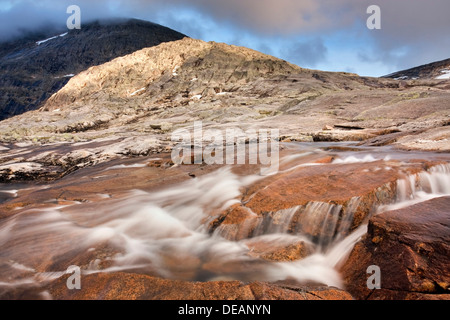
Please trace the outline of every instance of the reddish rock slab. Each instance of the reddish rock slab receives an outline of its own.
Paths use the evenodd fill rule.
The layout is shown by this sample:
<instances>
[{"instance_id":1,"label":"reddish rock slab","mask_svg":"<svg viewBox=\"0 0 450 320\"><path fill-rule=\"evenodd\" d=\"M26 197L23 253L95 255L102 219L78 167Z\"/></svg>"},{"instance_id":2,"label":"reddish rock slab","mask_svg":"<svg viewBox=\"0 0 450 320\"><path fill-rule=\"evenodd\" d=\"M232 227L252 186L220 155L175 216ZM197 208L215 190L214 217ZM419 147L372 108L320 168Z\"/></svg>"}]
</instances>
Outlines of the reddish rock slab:
<instances>
[{"instance_id":1,"label":"reddish rock slab","mask_svg":"<svg viewBox=\"0 0 450 320\"><path fill-rule=\"evenodd\" d=\"M298 205L304 205L312 201L323 202L328 202L333 201L337 203L344 203L354 197L363 196L372 192L387 183L395 182L399 177L395 171L381 170L375 169L386 165L381 161L369 163L357 163L337 165L322 165L318 166L302 167L279 175L264 187L258 190L250 188L244 201L247 200L246 206L252 209L255 213L260 214L266 212L273 212L294 207Z\"/></svg>"},{"instance_id":2,"label":"reddish rock slab","mask_svg":"<svg viewBox=\"0 0 450 320\"><path fill-rule=\"evenodd\" d=\"M257 257L269 261L292 261L299 260L314 253L315 251L315 247L303 241L297 241L290 244L273 244L269 242L259 241L250 241L246 243L250 250L249 255L253 257Z\"/></svg>"},{"instance_id":3,"label":"reddish rock slab","mask_svg":"<svg viewBox=\"0 0 450 320\"><path fill-rule=\"evenodd\" d=\"M383 213L371 218L368 228L368 233L355 247L342 269L347 289L358 299L448 299L450 283L450 197L437 198L406 208ZM367 268L372 265L379 266L381 271L381 290L368 290L367 281L370 275L366 273Z\"/></svg>"},{"instance_id":4,"label":"reddish rock slab","mask_svg":"<svg viewBox=\"0 0 450 320\"><path fill-rule=\"evenodd\" d=\"M308 287L282 286L274 284L256 282L252 283L245 283L238 281L192 282L162 279L145 275L117 272L119 273L103 273L87 275L82 277L82 288L78 290L68 290L66 286L67 275L49 284L46 289L54 299L63 300L348 300L352 299L350 294L339 289L328 287Z\"/></svg>"}]
</instances>

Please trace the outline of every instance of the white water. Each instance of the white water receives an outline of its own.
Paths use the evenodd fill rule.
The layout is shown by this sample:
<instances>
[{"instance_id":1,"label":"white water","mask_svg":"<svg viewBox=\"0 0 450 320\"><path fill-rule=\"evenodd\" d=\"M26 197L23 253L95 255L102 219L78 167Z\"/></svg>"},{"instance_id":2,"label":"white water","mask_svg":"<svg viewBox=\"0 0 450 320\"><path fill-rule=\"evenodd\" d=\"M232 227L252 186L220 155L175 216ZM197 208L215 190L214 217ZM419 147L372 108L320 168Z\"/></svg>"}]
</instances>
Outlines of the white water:
<instances>
[{"instance_id":1,"label":"white water","mask_svg":"<svg viewBox=\"0 0 450 320\"><path fill-rule=\"evenodd\" d=\"M227 239L226 228L220 226L211 236L208 225L223 210L235 204L239 204L242 188L260 180L260 176L240 177L225 168L210 174L155 193L134 191L122 199L108 199L100 205L78 204L25 211L12 217L4 219L0 225L0 246L3 260L0 264L10 265L9 271L0 275L0 286L16 283L33 283L61 276L66 270L59 266L70 265L72 257L95 250L101 245L106 244L117 252L109 257L113 262L112 266L101 271L135 270L164 277L191 280L239 279L249 281L276 281L290 278L300 281L314 281L342 288L342 282L336 268L344 262L355 244L366 232L368 226L362 226L347 236L353 215L359 204L359 198L352 199L345 209L338 205L316 202L311 202L303 208L299 206L277 212L262 218L251 212L258 223L250 241L284 245L301 241L315 245L317 249L315 254L294 262L271 262L260 259L249 254L249 239L237 241ZM391 205L379 208L378 212L399 208L432 198L450 194L450 165L441 165L419 174L407 176L397 182L397 200ZM99 260L90 260L85 273L99 272ZM46 272L37 271L50 257L57 267ZM299 219L294 219L300 209L303 213ZM313 237L306 235L306 231L319 236Z\"/></svg>"},{"instance_id":2,"label":"white water","mask_svg":"<svg viewBox=\"0 0 450 320\"><path fill-rule=\"evenodd\" d=\"M380 212L399 209L411 206L415 204L436 198L450 195L450 164L442 164L433 167L428 171L409 175L397 181L397 198L395 203L385 206L380 206L377 211Z\"/></svg>"},{"instance_id":3,"label":"white water","mask_svg":"<svg viewBox=\"0 0 450 320\"><path fill-rule=\"evenodd\" d=\"M0 194L1 193L11 194L13 197L17 197L17 194L18 190L0 190Z\"/></svg>"},{"instance_id":4,"label":"white water","mask_svg":"<svg viewBox=\"0 0 450 320\"><path fill-rule=\"evenodd\" d=\"M3 254L12 263L21 265L31 271L48 259L49 252L57 262L75 243L78 252L85 252L100 244L107 243L121 252L113 257L114 266L103 271L111 271L135 269L146 270L164 277L177 278L176 266L168 264L166 260L194 260L191 271L189 263L183 266L191 276L190 280L233 279L274 281L289 278L301 281L312 280L335 286L341 286L340 277L323 253L314 255L300 261L289 263L267 262L249 255L249 249L244 241L230 241L216 234L210 235L206 227L208 222L215 218L215 214L234 204L239 203L240 189L258 180L260 176L239 177L227 169L221 169L214 173L182 184L177 187L152 194L140 191L133 192L126 199L113 200L91 211L81 205L62 206L48 209L25 211L2 222L0 229L0 246ZM286 235L286 226L281 225L269 228L271 242L284 244L288 241L309 241L301 235ZM23 258L35 253L46 253L34 260L30 266ZM252 240L267 241L267 232L262 232ZM36 273L32 279L42 279L42 274ZM93 269L89 271L95 272L96 262L92 261ZM58 276L65 270L54 270Z\"/></svg>"},{"instance_id":5,"label":"white water","mask_svg":"<svg viewBox=\"0 0 450 320\"><path fill-rule=\"evenodd\" d=\"M361 163L365 163L374 162L380 160L389 161L391 157L387 156L382 159L375 158L372 154L368 154L363 157L352 155L347 157L343 159L340 158L333 161L333 164L344 164Z\"/></svg>"}]
</instances>

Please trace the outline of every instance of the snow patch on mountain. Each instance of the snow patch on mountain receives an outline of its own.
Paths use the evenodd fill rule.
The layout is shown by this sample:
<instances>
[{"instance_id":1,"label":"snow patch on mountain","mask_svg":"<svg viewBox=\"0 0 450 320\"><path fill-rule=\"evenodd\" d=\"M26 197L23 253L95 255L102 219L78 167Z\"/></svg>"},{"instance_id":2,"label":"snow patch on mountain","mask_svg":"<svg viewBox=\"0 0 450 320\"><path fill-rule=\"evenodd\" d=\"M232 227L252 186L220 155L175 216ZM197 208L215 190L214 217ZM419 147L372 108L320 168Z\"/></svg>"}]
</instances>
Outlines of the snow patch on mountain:
<instances>
[{"instance_id":1,"label":"snow patch on mountain","mask_svg":"<svg viewBox=\"0 0 450 320\"><path fill-rule=\"evenodd\" d=\"M442 70L441 71L442 75L441 75L435 78L438 80L443 80L450 79L450 70L446 69Z\"/></svg>"},{"instance_id":2,"label":"snow patch on mountain","mask_svg":"<svg viewBox=\"0 0 450 320\"><path fill-rule=\"evenodd\" d=\"M67 32L50 38L44 40L38 41L36 43L38 46L51 40L55 39L59 37L63 37L67 35L68 34Z\"/></svg>"}]
</instances>

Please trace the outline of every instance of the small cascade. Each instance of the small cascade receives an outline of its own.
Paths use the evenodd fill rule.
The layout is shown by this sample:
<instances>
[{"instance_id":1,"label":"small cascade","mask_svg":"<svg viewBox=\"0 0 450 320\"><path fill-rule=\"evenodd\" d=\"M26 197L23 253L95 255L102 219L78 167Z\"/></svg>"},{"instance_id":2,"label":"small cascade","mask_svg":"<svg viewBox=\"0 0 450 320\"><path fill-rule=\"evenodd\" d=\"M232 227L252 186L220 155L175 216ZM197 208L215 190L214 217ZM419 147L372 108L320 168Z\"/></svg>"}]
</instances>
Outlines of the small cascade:
<instances>
[{"instance_id":1,"label":"small cascade","mask_svg":"<svg viewBox=\"0 0 450 320\"><path fill-rule=\"evenodd\" d=\"M218 238L222 238L230 240L237 241L241 239L246 239L251 237L255 233L254 229L260 229L263 224L264 218L260 216L255 213L250 209L246 207L242 207L242 210L247 214L247 218L242 221L238 224L229 224L221 223L212 233L213 237ZM209 229L205 227L206 230Z\"/></svg>"},{"instance_id":2,"label":"small cascade","mask_svg":"<svg viewBox=\"0 0 450 320\"><path fill-rule=\"evenodd\" d=\"M450 164L442 164L431 167L429 170L420 172L415 174L411 174L397 181L397 194L395 202L389 205L380 206L377 211L378 213L391 210L395 210L410 206L415 204L435 198L450 195Z\"/></svg>"},{"instance_id":3,"label":"small cascade","mask_svg":"<svg viewBox=\"0 0 450 320\"><path fill-rule=\"evenodd\" d=\"M359 207L360 201L360 197L354 197L344 205L320 202L312 202L307 205L297 219L295 229L297 233L308 237L312 241L317 244L320 250L325 251L335 243L341 240L348 235L352 226L354 215Z\"/></svg>"},{"instance_id":4,"label":"small cascade","mask_svg":"<svg viewBox=\"0 0 450 320\"><path fill-rule=\"evenodd\" d=\"M278 211L274 213L268 215L260 220L258 225L253 232L253 236L260 236L270 234L284 234L291 233L291 227L292 221L294 217L301 207L296 205L295 207L283 210Z\"/></svg>"},{"instance_id":5,"label":"small cascade","mask_svg":"<svg viewBox=\"0 0 450 320\"><path fill-rule=\"evenodd\" d=\"M361 202L360 197L353 197L346 205L343 210L340 222L336 230L335 235L334 242L341 240L348 235L351 229L353 222L354 216Z\"/></svg>"},{"instance_id":6,"label":"small cascade","mask_svg":"<svg viewBox=\"0 0 450 320\"><path fill-rule=\"evenodd\" d=\"M419 174L420 185L424 191L435 194L450 194L450 164L442 164L432 167L428 172L424 172Z\"/></svg>"},{"instance_id":7,"label":"small cascade","mask_svg":"<svg viewBox=\"0 0 450 320\"><path fill-rule=\"evenodd\" d=\"M321 202L311 202L304 206L297 206L261 216L254 213L248 208L242 207L248 214L247 218L238 224L221 224L214 232L215 236L237 241L243 239L258 237L269 235L291 235L302 237L316 244L321 250L325 250L331 244L342 239L349 234L353 221L354 215L360 204L360 197L353 197L345 206L336 204Z\"/></svg>"},{"instance_id":8,"label":"small cascade","mask_svg":"<svg viewBox=\"0 0 450 320\"><path fill-rule=\"evenodd\" d=\"M307 205L297 221L296 231L300 233L308 235L322 247L328 244L334 236L339 219L340 213L343 210L341 205L330 204L322 202L312 202Z\"/></svg>"}]
</instances>

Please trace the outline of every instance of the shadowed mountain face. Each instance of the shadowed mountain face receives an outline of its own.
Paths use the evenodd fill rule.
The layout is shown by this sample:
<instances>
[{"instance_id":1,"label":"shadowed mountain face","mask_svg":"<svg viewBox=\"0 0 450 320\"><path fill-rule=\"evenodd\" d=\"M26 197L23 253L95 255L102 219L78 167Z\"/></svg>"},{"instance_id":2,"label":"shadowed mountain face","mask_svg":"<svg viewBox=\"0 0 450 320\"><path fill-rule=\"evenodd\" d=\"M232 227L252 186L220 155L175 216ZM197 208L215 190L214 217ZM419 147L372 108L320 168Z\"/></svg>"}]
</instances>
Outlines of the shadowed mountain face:
<instances>
[{"instance_id":1,"label":"shadowed mountain face","mask_svg":"<svg viewBox=\"0 0 450 320\"><path fill-rule=\"evenodd\" d=\"M382 78L390 78L398 80L407 80L428 79L432 79L443 80L450 79L450 59L439 61L428 64L397 72L384 76Z\"/></svg>"},{"instance_id":2,"label":"shadowed mountain face","mask_svg":"<svg viewBox=\"0 0 450 320\"><path fill-rule=\"evenodd\" d=\"M0 120L8 118L38 108L54 93L63 87L71 77L92 66L100 65L117 57L126 55L141 49L158 45L165 42L183 39L185 35L159 25L139 20L110 20L83 25L81 30L40 31L1 45L0 50Z\"/></svg>"}]
</instances>

